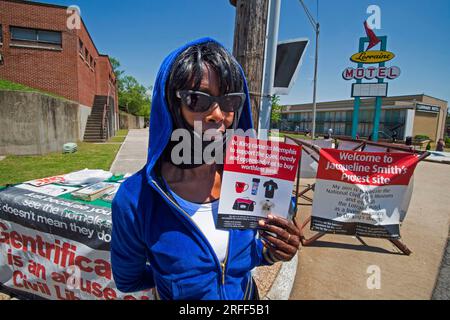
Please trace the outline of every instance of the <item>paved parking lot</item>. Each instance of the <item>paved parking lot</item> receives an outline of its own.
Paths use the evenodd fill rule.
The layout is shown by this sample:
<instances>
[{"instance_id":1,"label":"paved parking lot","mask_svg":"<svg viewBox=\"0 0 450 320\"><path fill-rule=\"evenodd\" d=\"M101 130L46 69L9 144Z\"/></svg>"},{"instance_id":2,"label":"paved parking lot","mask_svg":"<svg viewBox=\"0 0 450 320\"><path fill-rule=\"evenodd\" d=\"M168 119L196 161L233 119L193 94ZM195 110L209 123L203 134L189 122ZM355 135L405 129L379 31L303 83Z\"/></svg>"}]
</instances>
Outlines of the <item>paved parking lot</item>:
<instances>
[{"instance_id":1,"label":"paved parking lot","mask_svg":"<svg viewBox=\"0 0 450 320\"><path fill-rule=\"evenodd\" d=\"M439 273L442 257L446 247L449 233L450 213L450 165L422 161L416 169L413 195L408 213L401 229L402 240L413 252L411 256L400 254L398 249L386 240L363 238L368 246L364 246L354 237L327 235L309 247L302 248L299 257L299 265L291 299L431 299ZM375 268L379 268L381 277L381 289L368 289L367 280ZM309 215L312 207L301 207L300 221ZM305 180L302 184L309 182Z\"/></svg>"}]
</instances>

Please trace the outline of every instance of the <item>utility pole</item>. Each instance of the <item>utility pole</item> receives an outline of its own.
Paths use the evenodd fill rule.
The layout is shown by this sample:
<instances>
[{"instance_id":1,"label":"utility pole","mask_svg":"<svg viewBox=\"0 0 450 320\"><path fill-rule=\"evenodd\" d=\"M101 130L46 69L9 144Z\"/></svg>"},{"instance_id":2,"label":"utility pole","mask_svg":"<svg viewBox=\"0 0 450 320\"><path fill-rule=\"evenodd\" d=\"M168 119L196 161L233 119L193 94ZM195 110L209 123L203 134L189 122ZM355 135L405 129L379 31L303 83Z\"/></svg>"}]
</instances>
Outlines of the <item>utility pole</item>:
<instances>
[{"instance_id":1,"label":"utility pole","mask_svg":"<svg viewBox=\"0 0 450 320\"><path fill-rule=\"evenodd\" d=\"M269 0L229 0L231 5L236 6L236 14L234 38L233 54L244 70L247 79L248 87L250 94L253 122L254 127L257 131L259 126L260 111L262 92L266 38L267 21L269 5Z\"/></svg>"}]
</instances>

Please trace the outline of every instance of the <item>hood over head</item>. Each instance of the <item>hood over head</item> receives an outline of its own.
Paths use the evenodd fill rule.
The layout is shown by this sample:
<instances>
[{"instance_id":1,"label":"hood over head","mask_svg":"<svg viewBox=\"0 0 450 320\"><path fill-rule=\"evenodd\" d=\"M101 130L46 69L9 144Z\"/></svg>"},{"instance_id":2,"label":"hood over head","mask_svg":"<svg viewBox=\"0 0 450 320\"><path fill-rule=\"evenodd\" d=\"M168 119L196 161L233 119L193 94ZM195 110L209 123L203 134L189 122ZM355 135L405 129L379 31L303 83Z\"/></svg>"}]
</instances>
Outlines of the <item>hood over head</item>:
<instances>
[{"instance_id":1,"label":"hood over head","mask_svg":"<svg viewBox=\"0 0 450 320\"><path fill-rule=\"evenodd\" d=\"M155 165L163 154L166 147L170 141L171 135L174 130L180 125L175 125L168 103L168 98L166 95L166 88L174 63L181 54L188 48L193 46L210 42L216 43L223 48L223 45L211 38L202 38L188 43L169 54L163 62L158 72L153 91L150 121L150 129L148 155L146 169L146 173L148 178L153 177ZM234 129L241 129L245 131L252 128L252 120L250 102L250 98L244 72L239 65L239 69L243 79L243 91L246 95L246 99L240 114L234 115L239 119Z\"/></svg>"}]
</instances>

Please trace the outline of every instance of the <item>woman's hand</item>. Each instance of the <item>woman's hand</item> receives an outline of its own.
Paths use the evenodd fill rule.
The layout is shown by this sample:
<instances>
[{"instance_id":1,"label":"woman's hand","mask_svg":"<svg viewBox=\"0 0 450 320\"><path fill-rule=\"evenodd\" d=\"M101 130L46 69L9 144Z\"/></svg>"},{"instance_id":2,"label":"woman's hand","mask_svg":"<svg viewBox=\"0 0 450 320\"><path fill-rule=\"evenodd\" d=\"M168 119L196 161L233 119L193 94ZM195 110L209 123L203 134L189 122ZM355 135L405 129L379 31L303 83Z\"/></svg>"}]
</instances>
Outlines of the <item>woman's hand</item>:
<instances>
[{"instance_id":1,"label":"woman's hand","mask_svg":"<svg viewBox=\"0 0 450 320\"><path fill-rule=\"evenodd\" d=\"M261 238L262 236L264 246L269 249L270 254L276 261L290 261L298 251L300 243L300 231L296 224L283 218L270 214L267 221L263 220L259 221L260 232ZM271 235L267 232L273 233ZM272 235L276 235L276 238Z\"/></svg>"}]
</instances>

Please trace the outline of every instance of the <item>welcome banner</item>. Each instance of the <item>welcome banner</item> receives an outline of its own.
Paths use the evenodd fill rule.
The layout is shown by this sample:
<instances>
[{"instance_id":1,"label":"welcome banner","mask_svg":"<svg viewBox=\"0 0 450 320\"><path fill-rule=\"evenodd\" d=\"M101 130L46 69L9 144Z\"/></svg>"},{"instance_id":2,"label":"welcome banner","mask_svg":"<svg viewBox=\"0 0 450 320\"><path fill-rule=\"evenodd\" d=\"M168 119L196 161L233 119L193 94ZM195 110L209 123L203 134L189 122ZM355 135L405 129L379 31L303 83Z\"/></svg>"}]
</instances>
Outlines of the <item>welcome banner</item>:
<instances>
[{"instance_id":1,"label":"welcome banner","mask_svg":"<svg viewBox=\"0 0 450 320\"><path fill-rule=\"evenodd\" d=\"M399 226L407 212L412 191L412 179L419 157L409 153L403 153L361 152L331 149L321 149L312 211L311 230L320 232L371 237L396 239L400 238Z\"/></svg>"}]
</instances>

